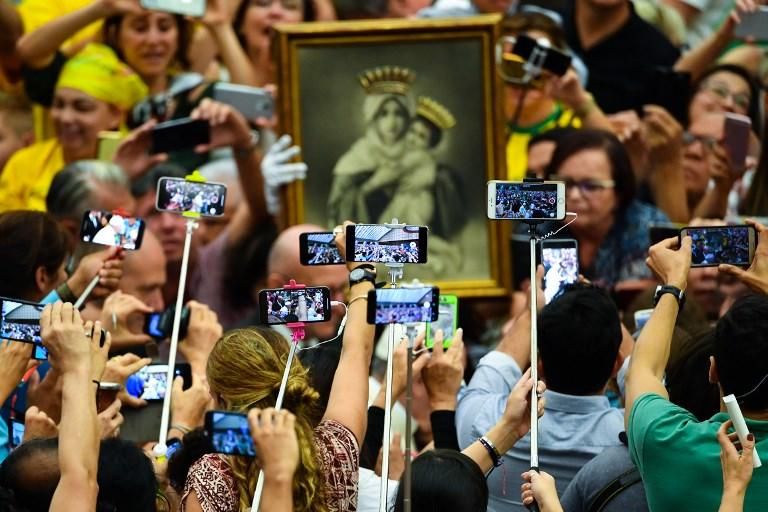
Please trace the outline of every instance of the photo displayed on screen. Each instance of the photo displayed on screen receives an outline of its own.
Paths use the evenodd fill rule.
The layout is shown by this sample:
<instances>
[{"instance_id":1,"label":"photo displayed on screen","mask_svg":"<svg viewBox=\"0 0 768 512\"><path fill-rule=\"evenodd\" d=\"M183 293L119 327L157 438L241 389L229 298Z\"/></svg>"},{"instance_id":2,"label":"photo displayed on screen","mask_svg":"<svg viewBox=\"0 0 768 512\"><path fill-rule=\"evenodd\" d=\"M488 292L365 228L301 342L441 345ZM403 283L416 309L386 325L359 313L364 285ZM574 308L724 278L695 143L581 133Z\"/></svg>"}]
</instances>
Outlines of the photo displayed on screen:
<instances>
[{"instance_id":1,"label":"photo displayed on screen","mask_svg":"<svg viewBox=\"0 0 768 512\"><path fill-rule=\"evenodd\" d=\"M121 247L128 250L133 250L137 248L140 234L142 220L135 218L127 217L103 211L88 211L82 226L81 238L84 242L88 242L105 245Z\"/></svg>"},{"instance_id":2,"label":"photo displayed on screen","mask_svg":"<svg viewBox=\"0 0 768 512\"><path fill-rule=\"evenodd\" d=\"M557 218L557 185L540 184L534 185L499 183L496 187L496 218L507 219L552 218Z\"/></svg>"},{"instance_id":3,"label":"photo displayed on screen","mask_svg":"<svg viewBox=\"0 0 768 512\"><path fill-rule=\"evenodd\" d=\"M692 265L716 265L722 263L729 263L735 265L748 265L750 256L749 245L749 228L740 226L735 227L692 228L687 231L692 239Z\"/></svg>"},{"instance_id":4,"label":"photo displayed on screen","mask_svg":"<svg viewBox=\"0 0 768 512\"><path fill-rule=\"evenodd\" d=\"M442 329L443 333L443 340L451 340L453 336L453 327L454 321L453 306L449 304L439 304L438 309L438 319L430 325L431 336L434 337L438 330Z\"/></svg>"},{"instance_id":5,"label":"photo displayed on screen","mask_svg":"<svg viewBox=\"0 0 768 512\"><path fill-rule=\"evenodd\" d=\"M241 415L226 414L214 412L212 422L212 443L215 452L236 455L251 456L255 456L256 454L246 417Z\"/></svg>"},{"instance_id":6,"label":"photo displayed on screen","mask_svg":"<svg viewBox=\"0 0 768 512\"><path fill-rule=\"evenodd\" d=\"M268 324L301 322L316 322L323 321L325 317L325 308L322 288L309 288L297 289L273 290L266 292Z\"/></svg>"},{"instance_id":7,"label":"photo displayed on screen","mask_svg":"<svg viewBox=\"0 0 768 512\"><path fill-rule=\"evenodd\" d=\"M126 391L131 395L138 398L146 400L163 400L168 389L167 380L167 365L152 365L144 368L129 376L125 384Z\"/></svg>"},{"instance_id":8,"label":"photo displayed on screen","mask_svg":"<svg viewBox=\"0 0 768 512\"><path fill-rule=\"evenodd\" d=\"M395 289L376 289L376 311L375 324L401 323L427 322L432 320L432 305L434 288L399 288Z\"/></svg>"},{"instance_id":9,"label":"photo displayed on screen","mask_svg":"<svg viewBox=\"0 0 768 512\"><path fill-rule=\"evenodd\" d=\"M549 303L556 294L567 284L575 283L578 279L578 256L576 247L569 247L567 248L544 248L542 251L542 262L545 271L544 278L544 284L545 302Z\"/></svg>"},{"instance_id":10,"label":"photo displayed on screen","mask_svg":"<svg viewBox=\"0 0 768 512\"><path fill-rule=\"evenodd\" d=\"M307 250L308 254L306 259L309 265L322 265L344 263L344 260L334 242L334 235L331 233L320 233L316 234L307 234Z\"/></svg>"},{"instance_id":11,"label":"photo displayed on screen","mask_svg":"<svg viewBox=\"0 0 768 512\"><path fill-rule=\"evenodd\" d=\"M12 435L11 446L13 448L17 447L22 444L24 436L25 430L25 425L23 421L15 420L11 421L12 428L11 437Z\"/></svg>"},{"instance_id":12,"label":"photo displayed on screen","mask_svg":"<svg viewBox=\"0 0 768 512\"><path fill-rule=\"evenodd\" d=\"M207 216L218 216L223 214L226 190L223 185L211 183L200 183L183 180L165 179L162 183L159 193L158 202L158 209L176 212L192 212Z\"/></svg>"},{"instance_id":13,"label":"photo displayed on screen","mask_svg":"<svg viewBox=\"0 0 768 512\"><path fill-rule=\"evenodd\" d=\"M389 227L381 225L356 225L355 230L355 239L354 243L355 261L364 262L397 263L418 263L420 258L419 247L420 230L418 226Z\"/></svg>"},{"instance_id":14,"label":"photo displayed on screen","mask_svg":"<svg viewBox=\"0 0 768 512\"><path fill-rule=\"evenodd\" d=\"M29 304L17 302L11 300L3 299L0 314L0 338L2 339L31 342L41 344L42 340L40 336L40 317L43 309L43 305Z\"/></svg>"}]
</instances>

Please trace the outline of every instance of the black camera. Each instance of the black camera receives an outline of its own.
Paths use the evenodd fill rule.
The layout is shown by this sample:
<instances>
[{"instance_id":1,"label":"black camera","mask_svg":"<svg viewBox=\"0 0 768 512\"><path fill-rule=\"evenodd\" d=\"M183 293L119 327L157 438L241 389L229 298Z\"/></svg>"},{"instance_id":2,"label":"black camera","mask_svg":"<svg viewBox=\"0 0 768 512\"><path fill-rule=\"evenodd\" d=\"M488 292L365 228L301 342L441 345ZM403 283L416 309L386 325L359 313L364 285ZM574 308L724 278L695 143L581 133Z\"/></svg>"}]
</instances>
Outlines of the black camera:
<instances>
[{"instance_id":1,"label":"black camera","mask_svg":"<svg viewBox=\"0 0 768 512\"><path fill-rule=\"evenodd\" d=\"M158 343L171 337L175 312L175 305L168 307L164 312L156 312L147 314L145 318L144 332L157 341ZM186 337L189 325L190 315L189 307L184 306L181 312L181 317L179 335L180 340Z\"/></svg>"}]
</instances>

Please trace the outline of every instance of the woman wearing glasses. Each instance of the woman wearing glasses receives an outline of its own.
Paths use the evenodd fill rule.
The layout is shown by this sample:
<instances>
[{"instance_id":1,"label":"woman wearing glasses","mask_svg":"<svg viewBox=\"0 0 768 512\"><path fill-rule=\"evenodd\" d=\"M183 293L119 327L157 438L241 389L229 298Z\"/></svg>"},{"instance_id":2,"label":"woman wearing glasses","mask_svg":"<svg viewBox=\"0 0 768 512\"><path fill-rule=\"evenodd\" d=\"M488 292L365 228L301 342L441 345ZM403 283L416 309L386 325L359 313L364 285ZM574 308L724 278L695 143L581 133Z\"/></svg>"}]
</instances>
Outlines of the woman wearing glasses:
<instances>
[{"instance_id":1,"label":"woman wearing glasses","mask_svg":"<svg viewBox=\"0 0 768 512\"><path fill-rule=\"evenodd\" d=\"M577 214L575 221L569 226L570 234L578 240L580 268L586 277L607 288L614 288L618 283L648 279L652 276L645 263L649 244L649 224L668 222L667 216L655 207L636 200L634 175L629 159L621 142L612 133L596 130L581 129L567 134L558 144L546 172L546 179L566 182L566 211Z\"/></svg>"},{"instance_id":2,"label":"woman wearing glasses","mask_svg":"<svg viewBox=\"0 0 768 512\"><path fill-rule=\"evenodd\" d=\"M694 88L694 92L689 105L689 122L693 123L708 113L715 112L730 112L750 116L755 134L760 135L762 126L760 122L759 105L759 88L755 78L745 69L735 64L722 64L713 67L703 74Z\"/></svg>"}]
</instances>

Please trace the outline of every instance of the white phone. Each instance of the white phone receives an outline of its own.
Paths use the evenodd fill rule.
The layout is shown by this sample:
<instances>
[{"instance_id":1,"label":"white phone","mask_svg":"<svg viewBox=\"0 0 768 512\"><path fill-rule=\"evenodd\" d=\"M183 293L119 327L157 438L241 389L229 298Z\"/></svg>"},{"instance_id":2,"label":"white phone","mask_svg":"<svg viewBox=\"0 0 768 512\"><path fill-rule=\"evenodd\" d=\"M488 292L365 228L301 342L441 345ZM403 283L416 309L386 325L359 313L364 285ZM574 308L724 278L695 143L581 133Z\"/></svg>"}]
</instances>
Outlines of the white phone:
<instances>
[{"instance_id":1,"label":"white phone","mask_svg":"<svg viewBox=\"0 0 768 512\"><path fill-rule=\"evenodd\" d=\"M489 181L487 185L487 215L489 219L538 220L561 220L565 218L565 184L561 182L548 181L544 182Z\"/></svg>"},{"instance_id":2,"label":"white phone","mask_svg":"<svg viewBox=\"0 0 768 512\"><path fill-rule=\"evenodd\" d=\"M146 9L160 11L168 12L185 16L200 17L204 15L206 8L206 0L141 0L140 5Z\"/></svg>"}]
</instances>

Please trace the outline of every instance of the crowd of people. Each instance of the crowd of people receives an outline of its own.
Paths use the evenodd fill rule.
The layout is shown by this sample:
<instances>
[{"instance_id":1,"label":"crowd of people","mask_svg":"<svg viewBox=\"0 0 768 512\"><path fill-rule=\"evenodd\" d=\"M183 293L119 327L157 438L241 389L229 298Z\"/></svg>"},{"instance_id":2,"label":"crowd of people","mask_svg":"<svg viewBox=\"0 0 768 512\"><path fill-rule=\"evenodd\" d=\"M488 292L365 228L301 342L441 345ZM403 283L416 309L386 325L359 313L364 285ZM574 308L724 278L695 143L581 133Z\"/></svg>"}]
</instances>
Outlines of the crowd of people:
<instances>
[{"instance_id":1,"label":"crowd of people","mask_svg":"<svg viewBox=\"0 0 768 512\"><path fill-rule=\"evenodd\" d=\"M206 0L204 15L193 19L134 0L0 0L0 403L0 511L220 512L487 511L523 511L535 501L542 512L722 510L728 512L768 510L768 473L752 464L752 453L768 454L768 132L765 121L768 59L759 37L744 36L745 21L761 7L755 0L568 0L383 0ZM275 41L285 25L368 18L426 19L468 17L495 13L500 37L494 57L499 81L483 94L498 101L499 124L483 131L504 156L493 176L520 182L525 176L563 183L567 220L544 222L540 234L578 242L531 276L528 228L524 223L488 220L510 226L512 262L494 237L491 268L477 268L473 242L443 236L446 225L503 233L469 215L458 196L495 199L497 217L555 217L557 194L500 185L494 198L461 183L441 161L454 125L466 118L409 90L416 62L382 62L360 71L367 134L355 143L353 174L376 173L375 191L346 184L337 206L364 213L379 199L425 216L438 257L425 265L440 282L463 279L456 328L448 336L432 324L430 350L419 333L410 352L405 339L388 355L389 340L406 337L405 323L425 320L426 304L383 304L370 323L368 296L384 280L372 262L410 264L424 260L423 237L367 225L354 242L344 236L351 224L372 219L338 217L344 225L290 225L298 216L284 204L300 195L284 188L311 173L289 134L288 113L254 120L215 98L216 83L227 82L271 93L278 112L301 92L276 90L285 63ZM176 360L192 369L190 381L149 372L168 364L172 342L148 335L148 318L179 302L185 304ZM521 34L571 57L571 66L560 77L546 71L534 77L513 43ZM208 123L208 141L154 140L157 123ZM707 235L675 236L651 245L649 227L669 224L711 228ZM721 399L733 394L745 418L748 435L739 437ZM406 146L432 163L385 168L369 162L392 162ZM39 305L39 322L14 317L15 300ZM729 114L749 119L748 140L734 141ZM489 278L510 288L507 297L480 298ZM300 241L302 234L331 231L334 245ZM537 471L531 471L531 412L537 420ZM461 96L461 76L453 83L431 84L438 99L441 87ZM144 220L142 244L126 218ZM562 288L557 282L578 267L578 281ZM489 155L477 154L477 169L483 169ZM530 352L534 325L539 353ZM178 150L155 153L165 142ZM747 157L734 160L746 141ZM193 223L182 212L202 214ZM349 120L324 119L329 127Z\"/></svg>"}]
</instances>

